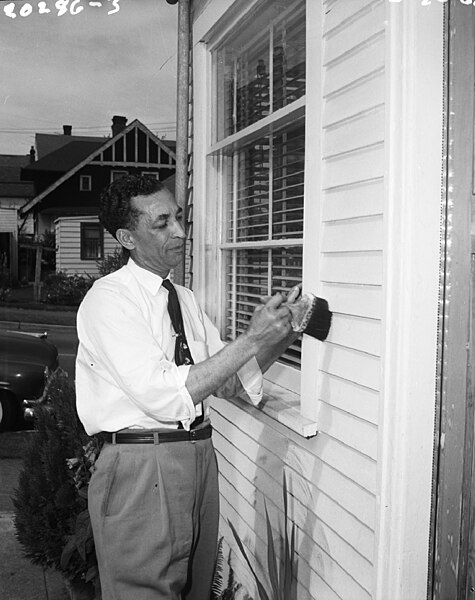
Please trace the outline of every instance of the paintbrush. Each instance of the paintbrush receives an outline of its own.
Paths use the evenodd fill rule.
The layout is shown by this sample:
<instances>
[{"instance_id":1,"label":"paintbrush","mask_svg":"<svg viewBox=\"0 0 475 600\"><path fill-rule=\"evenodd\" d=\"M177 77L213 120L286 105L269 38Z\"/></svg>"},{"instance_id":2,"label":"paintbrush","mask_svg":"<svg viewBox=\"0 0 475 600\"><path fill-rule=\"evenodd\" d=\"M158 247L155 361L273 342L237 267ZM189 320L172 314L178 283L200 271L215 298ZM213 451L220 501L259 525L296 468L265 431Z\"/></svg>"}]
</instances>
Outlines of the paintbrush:
<instances>
[{"instance_id":1,"label":"paintbrush","mask_svg":"<svg viewBox=\"0 0 475 600\"><path fill-rule=\"evenodd\" d=\"M295 286L290 292L287 298L287 305L292 315L291 323L292 328L295 332L304 333L324 342L327 337L331 326L332 315L327 300L316 296L310 293L301 293L301 286Z\"/></svg>"}]
</instances>

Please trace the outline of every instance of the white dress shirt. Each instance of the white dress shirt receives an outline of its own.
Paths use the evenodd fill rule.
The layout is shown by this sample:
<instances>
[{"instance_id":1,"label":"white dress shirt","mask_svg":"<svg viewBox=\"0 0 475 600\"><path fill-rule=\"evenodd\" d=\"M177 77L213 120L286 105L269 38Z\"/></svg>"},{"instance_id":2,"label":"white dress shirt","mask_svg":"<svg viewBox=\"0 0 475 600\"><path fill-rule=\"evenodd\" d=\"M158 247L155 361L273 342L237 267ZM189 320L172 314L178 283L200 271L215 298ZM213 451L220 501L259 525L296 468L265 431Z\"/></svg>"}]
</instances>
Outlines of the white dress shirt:
<instances>
[{"instance_id":1,"label":"white dress shirt","mask_svg":"<svg viewBox=\"0 0 475 600\"><path fill-rule=\"evenodd\" d=\"M167 308L168 292L163 286L161 277L139 266L130 258L127 265L95 282L79 307L77 318L79 345L76 363L76 389L78 414L89 436L102 431L118 431L124 428L176 428L179 422L188 430L198 413L185 384L190 366L174 364L175 336ZM192 291L175 284L182 311L186 337L195 363L200 362L219 351L224 345L216 328L197 303ZM237 375L250 401L257 405L262 398L262 375L255 357L238 371ZM206 400L203 404L206 417L209 411Z\"/></svg>"}]
</instances>

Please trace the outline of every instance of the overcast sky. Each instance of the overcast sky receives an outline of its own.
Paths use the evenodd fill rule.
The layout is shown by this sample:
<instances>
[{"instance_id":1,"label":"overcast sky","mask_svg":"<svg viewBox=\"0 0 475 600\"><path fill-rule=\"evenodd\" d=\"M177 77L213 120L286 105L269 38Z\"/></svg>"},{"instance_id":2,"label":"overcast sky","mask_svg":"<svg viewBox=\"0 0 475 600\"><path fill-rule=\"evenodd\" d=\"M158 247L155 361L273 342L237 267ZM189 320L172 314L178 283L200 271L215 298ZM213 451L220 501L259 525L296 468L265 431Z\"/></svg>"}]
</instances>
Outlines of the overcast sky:
<instances>
[{"instance_id":1,"label":"overcast sky","mask_svg":"<svg viewBox=\"0 0 475 600\"><path fill-rule=\"evenodd\" d=\"M16 0L14 4L15 20L5 15L4 8L12 2L0 1L0 154L27 154L34 141L35 132L62 133L62 124L72 125L74 135L109 135L112 115L126 115L129 123L136 117L160 136L175 140L176 102L176 45L177 5L170 5L164 0L102 0L102 7L95 7L87 0L81 0L73 5L73 9L83 6L85 10L74 16L69 13L59 16L54 0L24 2ZM18 14L20 9L27 10L32 6L32 15L23 17ZM51 9L50 14L38 14L42 6ZM106 14L115 10L113 3L120 8L115 14Z\"/></svg>"}]
</instances>

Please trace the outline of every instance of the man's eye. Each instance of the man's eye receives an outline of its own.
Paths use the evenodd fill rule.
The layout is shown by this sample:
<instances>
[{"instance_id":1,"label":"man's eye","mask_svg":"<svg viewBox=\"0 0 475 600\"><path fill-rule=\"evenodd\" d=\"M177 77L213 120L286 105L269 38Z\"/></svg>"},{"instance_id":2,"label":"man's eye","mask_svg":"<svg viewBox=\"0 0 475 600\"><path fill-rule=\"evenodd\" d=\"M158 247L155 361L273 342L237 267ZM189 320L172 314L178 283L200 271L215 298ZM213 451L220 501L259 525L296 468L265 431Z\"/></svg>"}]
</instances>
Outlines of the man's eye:
<instances>
[{"instance_id":1,"label":"man's eye","mask_svg":"<svg viewBox=\"0 0 475 600\"><path fill-rule=\"evenodd\" d=\"M163 222L160 222L157 226L158 229L163 229L167 227L167 221Z\"/></svg>"}]
</instances>

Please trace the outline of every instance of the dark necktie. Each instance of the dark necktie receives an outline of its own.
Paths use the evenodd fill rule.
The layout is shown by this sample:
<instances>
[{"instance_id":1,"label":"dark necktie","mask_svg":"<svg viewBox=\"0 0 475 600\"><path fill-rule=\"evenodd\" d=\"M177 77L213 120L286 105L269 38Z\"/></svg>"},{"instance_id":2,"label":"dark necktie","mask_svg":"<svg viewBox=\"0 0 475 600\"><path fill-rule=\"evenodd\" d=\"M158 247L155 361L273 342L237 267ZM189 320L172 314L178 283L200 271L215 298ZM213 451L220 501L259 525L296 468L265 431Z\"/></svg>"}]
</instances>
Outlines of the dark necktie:
<instances>
[{"instance_id":1,"label":"dark necktie","mask_svg":"<svg viewBox=\"0 0 475 600\"><path fill-rule=\"evenodd\" d=\"M168 279L164 279L162 284L164 288L168 290L168 310L174 331L176 335L175 350L175 363L178 365L190 365L194 364L185 334L182 314L176 290L172 283Z\"/></svg>"},{"instance_id":2,"label":"dark necktie","mask_svg":"<svg viewBox=\"0 0 475 600\"><path fill-rule=\"evenodd\" d=\"M175 351L175 363L178 365L193 365L194 363L185 334L182 314L177 292L170 280L165 279L162 284L164 288L168 290L168 310L172 324L176 334ZM201 413L191 425L192 429L204 421L203 413L203 407L201 403ZM183 426L180 422L178 428L182 430Z\"/></svg>"}]
</instances>

